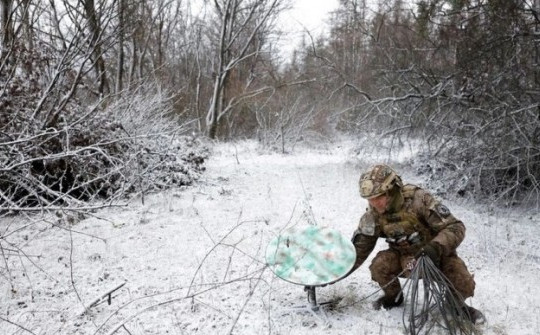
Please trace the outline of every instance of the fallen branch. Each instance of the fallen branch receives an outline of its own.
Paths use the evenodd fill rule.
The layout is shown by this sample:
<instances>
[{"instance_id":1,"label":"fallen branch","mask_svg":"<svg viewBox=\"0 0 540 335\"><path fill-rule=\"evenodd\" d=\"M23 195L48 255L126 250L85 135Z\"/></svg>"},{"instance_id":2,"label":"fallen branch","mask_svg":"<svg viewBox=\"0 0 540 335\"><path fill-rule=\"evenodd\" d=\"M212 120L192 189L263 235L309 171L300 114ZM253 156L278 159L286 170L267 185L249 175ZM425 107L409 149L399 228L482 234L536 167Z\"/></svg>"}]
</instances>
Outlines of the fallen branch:
<instances>
[{"instance_id":1,"label":"fallen branch","mask_svg":"<svg viewBox=\"0 0 540 335\"><path fill-rule=\"evenodd\" d=\"M121 288L126 285L127 281L120 284L109 290L88 304L88 305L85 309L85 311L81 314L84 314L91 308L95 306L101 301L105 298L107 298L107 301L110 306L112 299L112 293L113 293Z\"/></svg>"},{"instance_id":2,"label":"fallen branch","mask_svg":"<svg viewBox=\"0 0 540 335\"><path fill-rule=\"evenodd\" d=\"M23 326L13 322L0 316L0 320L4 321L5 322L15 326L31 334L36 335L35 333L28 329Z\"/></svg>"},{"instance_id":3,"label":"fallen branch","mask_svg":"<svg viewBox=\"0 0 540 335\"><path fill-rule=\"evenodd\" d=\"M185 300L194 298L205 293L212 291L218 288L218 287L234 283L254 280L251 276L259 272L263 273L266 269L266 266L265 266L245 276L233 279L226 282L221 282L206 284L211 286L210 288L181 297L170 299L160 302L155 303L140 310L129 316L111 329L106 335L112 335L125 326L128 322L132 320L138 316L146 312L154 309L158 307ZM96 334L104 327L105 323L99 326L94 335ZM262 274L257 277L260 282ZM119 313L118 309L113 315ZM111 318L109 317L105 322L106 322ZM148 298L147 296L142 298ZM192 286L188 287L191 288ZM130 304L131 302L127 303Z\"/></svg>"}]
</instances>

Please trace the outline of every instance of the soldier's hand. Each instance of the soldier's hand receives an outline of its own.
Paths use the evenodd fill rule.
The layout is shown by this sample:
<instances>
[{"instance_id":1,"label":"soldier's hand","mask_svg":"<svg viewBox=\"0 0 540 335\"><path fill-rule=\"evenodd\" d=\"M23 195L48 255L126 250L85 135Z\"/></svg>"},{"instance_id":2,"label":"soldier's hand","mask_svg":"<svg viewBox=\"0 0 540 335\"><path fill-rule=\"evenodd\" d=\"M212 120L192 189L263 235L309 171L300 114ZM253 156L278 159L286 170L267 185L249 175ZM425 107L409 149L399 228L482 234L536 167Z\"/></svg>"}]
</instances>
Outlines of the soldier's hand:
<instances>
[{"instance_id":1,"label":"soldier's hand","mask_svg":"<svg viewBox=\"0 0 540 335\"><path fill-rule=\"evenodd\" d=\"M435 242L429 242L416 253L415 258L416 259L421 258L419 257L425 256L429 257L436 266L440 266L440 264L442 253L442 247L439 243Z\"/></svg>"},{"instance_id":2,"label":"soldier's hand","mask_svg":"<svg viewBox=\"0 0 540 335\"><path fill-rule=\"evenodd\" d=\"M417 260L418 259L413 259L407 263L406 268L407 270L412 271L413 271L416 266Z\"/></svg>"}]
</instances>

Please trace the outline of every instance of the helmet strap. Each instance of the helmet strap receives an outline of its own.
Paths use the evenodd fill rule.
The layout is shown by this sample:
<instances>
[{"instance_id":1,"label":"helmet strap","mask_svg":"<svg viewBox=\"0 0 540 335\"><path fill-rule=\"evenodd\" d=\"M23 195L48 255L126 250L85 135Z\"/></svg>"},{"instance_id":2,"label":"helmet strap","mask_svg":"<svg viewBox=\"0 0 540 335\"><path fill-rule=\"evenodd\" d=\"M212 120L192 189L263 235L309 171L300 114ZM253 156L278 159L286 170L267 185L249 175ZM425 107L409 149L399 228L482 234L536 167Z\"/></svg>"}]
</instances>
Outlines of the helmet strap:
<instances>
[{"instance_id":1,"label":"helmet strap","mask_svg":"<svg viewBox=\"0 0 540 335\"><path fill-rule=\"evenodd\" d=\"M401 187L397 186L399 185L394 185L394 187L388 191L387 192L387 196L389 196L390 200L387 206L387 208L386 212L387 212L391 213L400 211L402 206L403 206L404 200L403 196L401 192Z\"/></svg>"}]
</instances>

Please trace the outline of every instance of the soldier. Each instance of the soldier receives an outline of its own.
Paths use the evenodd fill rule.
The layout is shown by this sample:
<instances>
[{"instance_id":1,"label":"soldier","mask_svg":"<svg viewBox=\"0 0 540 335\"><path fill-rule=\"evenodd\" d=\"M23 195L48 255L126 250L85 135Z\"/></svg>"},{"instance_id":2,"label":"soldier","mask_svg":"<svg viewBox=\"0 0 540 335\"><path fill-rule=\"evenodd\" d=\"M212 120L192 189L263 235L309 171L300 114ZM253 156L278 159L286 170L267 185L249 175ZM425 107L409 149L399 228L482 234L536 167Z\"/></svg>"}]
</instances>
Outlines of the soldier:
<instances>
[{"instance_id":1,"label":"soldier","mask_svg":"<svg viewBox=\"0 0 540 335\"><path fill-rule=\"evenodd\" d=\"M430 193L414 185L403 185L401 178L393 169L386 165L375 165L361 175L359 183L361 196L368 200L369 206L366 213L362 216L358 228L355 232L352 240L357 254L356 262L351 272L360 267L374 249L378 238L385 238L389 248L378 253L369 267L372 279L380 285L384 293L374 304L375 309L390 309L404 303L399 280L394 280L409 264L422 255L427 255L449 280L463 300L474 295L475 283L464 262L457 256L456 249L465 237L465 225L450 213L448 208L435 199ZM486 320L481 312L461 301L464 314L468 315L473 323L481 323ZM405 277L411 272L405 271Z\"/></svg>"}]
</instances>

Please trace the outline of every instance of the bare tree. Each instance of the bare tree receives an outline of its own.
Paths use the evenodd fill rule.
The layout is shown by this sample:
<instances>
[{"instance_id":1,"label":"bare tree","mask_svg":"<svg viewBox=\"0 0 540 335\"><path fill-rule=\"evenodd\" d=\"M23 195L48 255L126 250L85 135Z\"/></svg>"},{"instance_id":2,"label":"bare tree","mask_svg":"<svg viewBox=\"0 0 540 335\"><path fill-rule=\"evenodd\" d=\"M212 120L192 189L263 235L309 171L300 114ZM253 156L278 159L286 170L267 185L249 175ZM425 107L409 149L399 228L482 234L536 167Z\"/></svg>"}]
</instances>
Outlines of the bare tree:
<instances>
[{"instance_id":1,"label":"bare tree","mask_svg":"<svg viewBox=\"0 0 540 335\"><path fill-rule=\"evenodd\" d=\"M268 33L269 25L280 10L282 5L282 0L216 0L213 5L217 16L219 31L215 46L216 54L216 63L214 67L214 84L206 120L209 138L215 138L222 117L232 110L235 96L227 96L227 91L230 87L231 73L243 63L257 58L261 52L264 45L264 36ZM248 76L246 85L250 84Z\"/></svg>"},{"instance_id":2,"label":"bare tree","mask_svg":"<svg viewBox=\"0 0 540 335\"><path fill-rule=\"evenodd\" d=\"M13 0L2 0L0 3L0 17L1 31L2 35L1 37L2 57L2 61L4 61L7 53L14 39L14 36L12 14Z\"/></svg>"},{"instance_id":3,"label":"bare tree","mask_svg":"<svg viewBox=\"0 0 540 335\"><path fill-rule=\"evenodd\" d=\"M93 50L93 61L97 77L99 82L99 86L98 90L100 94L107 94L110 90L107 78L107 73L105 67L105 63L102 52L102 40L101 36L103 28L102 28L99 16L97 12L94 0L79 0L79 3L83 6L86 19L88 23L88 29L91 36L90 45Z\"/></svg>"},{"instance_id":4,"label":"bare tree","mask_svg":"<svg viewBox=\"0 0 540 335\"><path fill-rule=\"evenodd\" d=\"M117 6L118 16L118 52L117 61L116 84L116 93L122 91L123 87L124 68L125 58L124 46L125 26L125 7L124 0L118 0Z\"/></svg>"}]
</instances>

